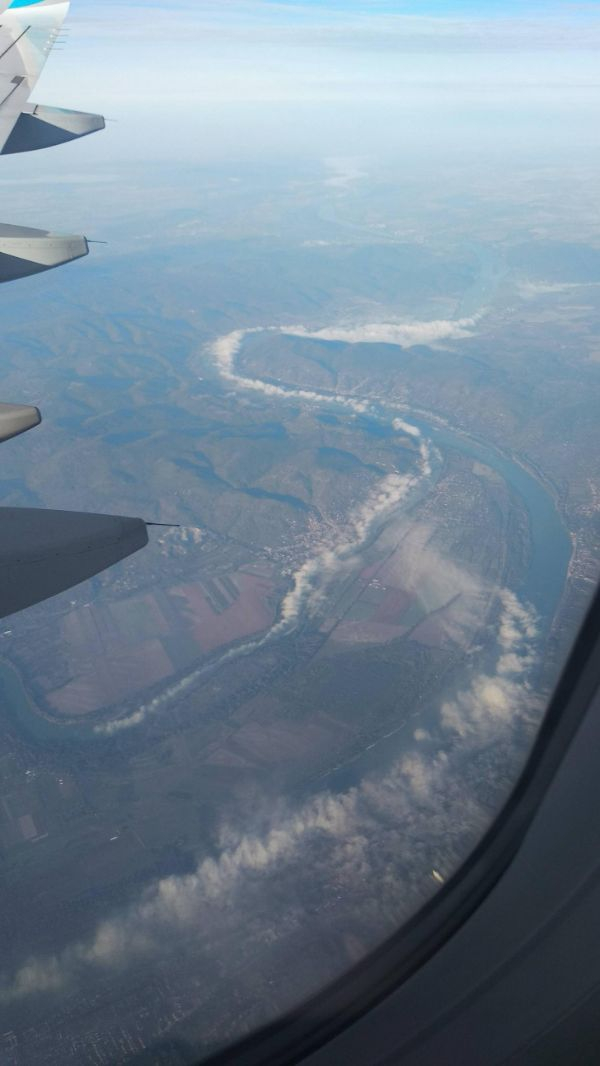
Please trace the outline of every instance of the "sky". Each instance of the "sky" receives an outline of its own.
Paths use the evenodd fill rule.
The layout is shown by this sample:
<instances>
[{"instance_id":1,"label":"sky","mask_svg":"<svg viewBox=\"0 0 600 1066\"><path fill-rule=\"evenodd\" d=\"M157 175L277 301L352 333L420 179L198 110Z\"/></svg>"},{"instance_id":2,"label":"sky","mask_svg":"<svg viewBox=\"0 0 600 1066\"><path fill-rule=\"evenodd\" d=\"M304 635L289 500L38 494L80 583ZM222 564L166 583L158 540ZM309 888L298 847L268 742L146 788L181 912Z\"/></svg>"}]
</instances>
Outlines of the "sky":
<instances>
[{"instance_id":1,"label":"sky","mask_svg":"<svg viewBox=\"0 0 600 1066\"><path fill-rule=\"evenodd\" d=\"M404 144L429 144L444 151L477 140L487 145L505 139L537 144L556 137L555 123L562 124L567 142L595 142L594 118L600 99L600 2L569 2L432 0L173 0L169 3L72 0L67 48L51 57L35 97L45 102L103 111L123 126L113 132L114 152L128 156L197 158L318 154L401 151Z\"/></svg>"}]
</instances>

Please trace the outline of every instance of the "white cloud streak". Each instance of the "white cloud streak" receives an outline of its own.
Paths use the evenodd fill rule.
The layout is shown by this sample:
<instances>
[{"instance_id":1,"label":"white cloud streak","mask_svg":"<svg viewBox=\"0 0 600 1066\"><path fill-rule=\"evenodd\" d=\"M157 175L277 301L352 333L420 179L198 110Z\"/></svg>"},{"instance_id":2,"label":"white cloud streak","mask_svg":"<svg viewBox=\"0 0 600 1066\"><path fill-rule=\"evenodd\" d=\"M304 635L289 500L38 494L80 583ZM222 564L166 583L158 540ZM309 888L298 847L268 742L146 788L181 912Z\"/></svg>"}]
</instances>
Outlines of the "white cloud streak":
<instances>
[{"instance_id":1,"label":"white cloud streak","mask_svg":"<svg viewBox=\"0 0 600 1066\"><path fill-rule=\"evenodd\" d=\"M138 726L195 685L209 672L236 658L250 654L272 640L288 634L295 628L302 616L312 617L324 606L328 589L337 574L358 564L360 551L375 528L401 506L423 478L429 478L432 473L430 444L424 440L418 427L392 414L389 419L393 428L420 443L415 473L410 474L388 473L350 516L343 529L332 535L329 529L326 542L301 564L293 575L291 588L281 601L278 620L264 636L230 649L214 662L200 666L130 714L95 727L97 735L112 736ZM473 317L457 320L438 320L419 322L374 323L349 327L343 326L312 330L300 325L280 327L272 326L238 329L216 338L208 348L222 379L240 389L260 393L270 398L299 401L311 405L337 405L358 414L368 413L380 417L380 410L365 400L341 393L331 393L276 384L237 373L236 362L246 336L263 333L270 333L351 343L387 343L403 346L461 339L468 335L478 319Z\"/></svg>"},{"instance_id":2,"label":"white cloud streak","mask_svg":"<svg viewBox=\"0 0 600 1066\"><path fill-rule=\"evenodd\" d=\"M323 607L328 586L335 576L356 564L361 550L372 532L385 518L394 513L421 479L415 475L390 474L381 480L367 499L352 517L347 530L331 545L324 548L305 562L295 574L293 587L283 599L280 610L280 620L272 631L273 635L288 632L297 622L303 613L313 616ZM429 470L426 458L421 467L423 475Z\"/></svg>"},{"instance_id":3,"label":"white cloud streak","mask_svg":"<svg viewBox=\"0 0 600 1066\"><path fill-rule=\"evenodd\" d=\"M418 345L431 345L445 341L465 339L471 335L477 320L474 316L455 320L440 320L405 322L378 322L359 325L326 327L318 330L310 330L303 327L287 327L283 330L286 334L328 341L340 341L350 343L382 343L407 347Z\"/></svg>"},{"instance_id":4,"label":"white cloud streak","mask_svg":"<svg viewBox=\"0 0 600 1066\"><path fill-rule=\"evenodd\" d=\"M395 417L391 421L394 429L420 442L415 474L391 472L381 479L369 496L350 516L343 529L332 535L329 529L327 541L302 563L293 576L291 589L284 597L280 605L278 620L264 636L230 649L215 662L200 666L130 714L95 727L96 735L112 736L138 726L192 687L209 672L236 658L249 654L272 640L290 633L304 614L310 618L323 606L328 588L335 576L357 564L360 551L375 528L399 508L422 479L430 477L432 472L430 448L418 428L402 419ZM299 401L312 405L337 405L361 414L375 411L369 403L341 393L328 393L277 385L236 373L236 360L246 336L263 332L277 332L299 336L316 336L300 326L292 328L258 327L236 330L217 338L210 346L210 352L222 378L238 388L258 392L270 397ZM429 336L456 333L450 323L430 323ZM416 325L412 324L402 336L414 336ZM420 323L421 334L425 335L428 324Z\"/></svg>"},{"instance_id":5,"label":"white cloud streak","mask_svg":"<svg viewBox=\"0 0 600 1066\"><path fill-rule=\"evenodd\" d=\"M333 579L342 572L360 564L360 551L375 528L397 510L421 478L415 475L390 474L383 478L351 517L345 528L301 565L292 578L292 587L280 604L278 620L266 634L256 640L248 641L227 651L215 662L204 664L164 690L155 697L125 717L97 725L94 730L99 736L112 736L138 726L198 683L206 674L235 659L250 654L273 640L291 633L303 615L311 618L324 606L327 590ZM420 452L420 476L431 476L428 447L423 441Z\"/></svg>"},{"instance_id":6,"label":"white cloud streak","mask_svg":"<svg viewBox=\"0 0 600 1066\"><path fill-rule=\"evenodd\" d=\"M225 970L235 964L235 952L223 959L223 935L232 935L237 948L243 930L252 928L254 968L269 970L272 940L291 936L299 923L309 936L301 900L308 889L330 899L334 890L341 903L331 919L337 929L360 929L373 942L407 917L446 879L475 843L495 813L477 795L482 784L477 758L511 758L511 772L521 756L512 745L521 724L531 725L539 711L539 702L526 683L533 663L537 627L534 612L507 589L497 596L497 649L495 667L475 677L454 699L442 703L438 724L415 730L414 741L383 775L363 777L358 784L336 795L324 790L292 810L272 812L264 829L254 832L230 821L222 825L218 854L200 858L193 873L162 878L146 889L139 901L101 923L89 938L73 943L56 956L31 958L0 982L0 1002L8 1004L31 996L63 991L97 975L118 975L143 960L170 962L164 946L196 945L195 966L214 956ZM316 986L323 977L319 972L311 973Z\"/></svg>"},{"instance_id":7,"label":"white cloud streak","mask_svg":"<svg viewBox=\"0 0 600 1066\"><path fill-rule=\"evenodd\" d=\"M255 327L250 329L234 331L219 338L211 344L210 350L223 379L243 389L261 393L268 397L303 401L311 404L326 405L337 405L348 408L357 414L367 413L370 408L368 403L343 394L322 392L287 386L276 385L258 378L252 378L238 374L235 370L235 360L241 349L244 339L248 335L266 332L278 332L286 335L309 336L310 334L301 332L302 327L296 327L281 329L277 327Z\"/></svg>"},{"instance_id":8,"label":"white cloud streak","mask_svg":"<svg viewBox=\"0 0 600 1066\"><path fill-rule=\"evenodd\" d=\"M452 699L444 702L441 709L441 718L444 728L463 737L471 736L484 737L503 728L508 728L519 710L525 705L539 708L539 704L527 683L527 676L535 661L534 642L538 634L537 620L532 608L524 606L511 590L503 589L499 594L500 609L497 634L499 653L492 669L478 673L466 689L462 690Z\"/></svg>"},{"instance_id":9,"label":"white cloud streak","mask_svg":"<svg viewBox=\"0 0 600 1066\"><path fill-rule=\"evenodd\" d=\"M250 832L231 823L222 826L220 851L216 857L201 857L193 873L161 879L146 890L139 902L100 924L90 939L72 944L55 957L30 959L0 983L0 1001L7 1003L62 990L93 974L118 973L143 959L164 958L164 944L195 941L205 957L215 952L223 965L221 936L228 931L238 940L246 915L256 930L266 894L278 878L289 878L290 892L277 892L259 943L256 964L268 967L271 938L288 936L302 918L303 871L311 870L311 885L327 896L334 888L345 901L338 918L345 929L364 924L371 942L413 911L455 867L483 831L492 814L478 798L476 764L479 751L509 749L516 727L532 724L540 712L540 702L527 681L536 658L537 622L533 610L508 589L496 593L495 652L487 651L488 666L440 706L438 720L413 730L414 745L383 776L365 778L356 786L336 795L323 791L291 812L274 814L263 832ZM418 441L417 473L387 473L336 534L300 566L280 607L280 619L264 638L229 651L219 662L256 649L273 637L291 631L303 615L316 615L323 607L327 588L336 575L357 563L361 549L375 527L400 507L414 486L430 472L429 447L417 427L392 414L393 429ZM491 591L432 547L432 530L424 524L407 524L396 557L406 588L414 588L429 611L458 598L461 606L444 622L451 637L459 640L482 623L490 609ZM210 349L223 378L240 388L266 390L268 383L236 374L235 361L247 331L239 330L217 339ZM138 724L173 697L195 684L209 667L201 667L124 720L98 728L111 734ZM334 402L352 406L355 401L345 396L323 397L319 392L271 386L267 394L318 404ZM452 332L438 323L428 338Z\"/></svg>"}]
</instances>

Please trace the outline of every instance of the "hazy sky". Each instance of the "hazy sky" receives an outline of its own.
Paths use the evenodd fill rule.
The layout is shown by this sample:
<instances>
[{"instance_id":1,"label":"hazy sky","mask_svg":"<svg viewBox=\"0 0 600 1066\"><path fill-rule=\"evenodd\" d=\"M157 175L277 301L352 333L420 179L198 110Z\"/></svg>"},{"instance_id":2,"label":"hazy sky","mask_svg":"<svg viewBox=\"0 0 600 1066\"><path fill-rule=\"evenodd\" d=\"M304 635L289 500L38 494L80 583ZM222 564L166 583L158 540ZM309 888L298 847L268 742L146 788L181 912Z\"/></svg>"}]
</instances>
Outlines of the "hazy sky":
<instances>
[{"instance_id":1,"label":"hazy sky","mask_svg":"<svg viewBox=\"0 0 600 1066\"><path fill-rule=\"evenodd\" d=\"M195 0L125 2L121 0L72 0L67 49L52 56L35 99L103 111L121 122L111 141L115 153L158 158L174 154L183 157L245 156L402 151L404 144L428 142L445 150L478 138L493 145L506 137L536 144L556 140L558 127L569 142L594 142L599 95L600 3L447 0Z\"/></svg>"},{"instance_id":2,"label":"hazy sky","mask_svg":"<svg viewBox=\"0 0 600 1066\"><path fill-rule=\"evenodd\" d=\"M184 152L214 150L216 142L227 151L236 137L247 151L244 123L250 122L255 140L259 132L257 116L276 125L281 139L287 125L280 109L307 108L315 141L334 135L330 118L354 107L407 115L417 111L443 112L453 127L483 123L490 109L521 122L554 109L559 118L568 113L577 126L579 113L595 110L600 99L600 3L532 3L527 0L475 3L470 0L414 0L402 3L390 0L171 0L167 3L73 0L69 20L69 43L65 51L53 55L36 97L85 108L106 110L129 123L130 116L156 108L156 140L145 147L159 154L163 135L170 146L176 135L186 133ZM227 109L226 131L211 119L211 107ZM394 134L384 114L375 134L388 141ZM296 135L304 142L307 129L288 130L286 140L292 146ZM209 146L200 119L208 118ZM352 139L352 132L342 130L338 140ZM265 146L273 149L272 139L266 134ZM255 145L258 156L262 148L259 138Z\"/></svg>"}]
</instances>

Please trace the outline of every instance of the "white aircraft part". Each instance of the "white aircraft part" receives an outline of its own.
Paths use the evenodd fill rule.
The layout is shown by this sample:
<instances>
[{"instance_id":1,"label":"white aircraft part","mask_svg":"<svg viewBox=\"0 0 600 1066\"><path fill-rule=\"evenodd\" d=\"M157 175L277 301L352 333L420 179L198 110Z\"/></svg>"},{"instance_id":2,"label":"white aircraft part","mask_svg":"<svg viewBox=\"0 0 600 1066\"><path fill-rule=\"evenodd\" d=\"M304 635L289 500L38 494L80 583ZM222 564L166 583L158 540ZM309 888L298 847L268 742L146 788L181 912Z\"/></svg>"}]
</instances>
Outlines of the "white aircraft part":
<instances>
[{"instance_id":1,"label":"white aircraft part","mask_svg":"<svg viewBox=\"0 0 600 1066\"><path fill-rule=\"evenodd\" d=\"M0 403L0 442L4 442L29 430L40 424L41 416L39 409L33 406Z\"/></svg>"},{"instance_id":2,"label":"white aircraft part","mask_svg":"<svg viewBox=\"0 0 600 1066\"><path fill-rule=\"evenodd\" d=\"M87 255L89 250L86 238L73 235L56 235L47 231L16 226L0 225L0 282L14 280L56 267Z\"/></svg>"},{"instance_id":3,"label":"white aircraft part","mask_svg":"<svg viewBox=\"0 0 600 1066\"><path fill-rule=\"evenodd\" d=\"M0 154L13 154L47 148L89 135L105 128L105 121L102 116L73 110L50 107L43 105L27 104L18 119Z\"/></svg>"},{"instance_id":4,"label":"white aircraft part","mask_svg":"<svg viewBox=\"0 0 600 1066\"><path fill-rule=\"evenodd\" d=\"M69 3L64 0L39 0L39 2L10 7L3 13L0 25L0 146L4 146L25 106L42 71L49 53L54 45L69 8Z\"/></svg>"},{"instance_id":5,"label":"white aircraft part","mask_svg":"<svg viewBox=\"0 0 600 1066\"><path fill-rule=\"evenodd\" d=\"M29 128L29 140L51 143L81 135L99 127L97 116L83 116L28 104L29 98L54 44L69 9L68 0L13 0L0 16L0 153L4 148L21 120L21 130L16 143L26 144L22 136ZM40 272L87 255L89 249L85 237L54 234L44 231L4 225L0 227L0 281L12 280Z\"/></svg>"}]
</instances>

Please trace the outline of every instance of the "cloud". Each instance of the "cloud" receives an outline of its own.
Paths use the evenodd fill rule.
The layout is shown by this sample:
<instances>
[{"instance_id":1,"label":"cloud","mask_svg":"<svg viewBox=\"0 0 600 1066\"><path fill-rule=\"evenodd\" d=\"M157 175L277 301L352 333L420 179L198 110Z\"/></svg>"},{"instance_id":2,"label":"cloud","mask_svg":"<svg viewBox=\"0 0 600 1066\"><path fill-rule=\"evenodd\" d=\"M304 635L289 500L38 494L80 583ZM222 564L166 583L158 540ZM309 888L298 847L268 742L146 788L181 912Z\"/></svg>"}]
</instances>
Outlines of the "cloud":
<instances>
[{"instance_id":1,"label":"cloud","mask_svg":"<svg viewBox=\"0 0 600 1066\"><path fill-rule=\"evenodd\" d=\"M292 586L280 604L278 620L264 636L230 649L215 661L202 665L126 716L94 726L96 735L112 736L140 725L198 682L210 671L217 669L233 659L248 655L272 640L291 633L303 614L314 616L324 604L328 587L336 576L360 562L359 553L375 527L396 511L422 479L430 477L432 472L429 444L421 439L415 473L409 474L389 473L380 480L364 502L350 515L342 528L333 529L328 525L323 532L324 540L297 569L292 578ZM356 414L371 410L369 403L341 394L332 394L284 386L276 386L257 378L244 377L236 372L235 361L246 335L269 331L284 332L276 327L254 327L249 329L240 329L221 336L211 343L209 350L223 379L242 389L257 391L270 397L299 400L316 406L333 403L349 408ZM417 439L421 438L421 430L402 419L393 417L392 424L395 429Z\"/></svg>"},{"instance_id":2,"label":"cloud","mask_svg":"<svg viewBox=\"0 0 600 1066\"><path fill-rule=\"evenodd\" d=\"M600 287L600 282L596 281L560 282L538 281L523 281L518 284L519 293L522 298L527 299L534 298L540 295L551 295L570 292L576 290Z\"/></svg>"},{"instance_id":3,"label":"cloud","mask_svg":"<svg viewBox=\"0 0 600 1066\"><path fill-rule=\"evenodd\" d=\"M179 1L175 5L74 4L70 24L72 48L49 64L44 76L46 94L52 102L69 104L75 81L81 106L117 108L119 116L145 113L167 141L169 156L176 147L171 137L176 129L181 151L190 144L181 125L173 122L173 109L203 130L201 159L219 143L221 153L227 144L218 137L223 115L209 125L211 108L232 105L243 110L233 128L225 115L229 142L234 135L236 160L248 134L248 108L274 103L292 105L390 103L411 114L425 103L434 103L430 118L458 102L542 99L555 106L566 96L597 102L598 88L596 51L600 46L599 20L583 12L536 15L515 8L486 17L478 10L467 17L450 11L446 16L324 4L296 5L229 0L225 3ZM348 135L339 138L330 122L318 133L323 116L310 120L310 136L302 139L303 157L317 138L329 153L350 154L355 146ZM281 126L276 144L261 131L262 121L253 128L252 139L258 144L257 158L264 159L265 146L280 153L286 138ZM376 143L386 151L390 136L390 122L384 123ZM288 123L290 149L301 133L298 122ZM114 73L108 84L103 72L108 61ZM332 177L333 184L345 189L344 176ZM362 151L369 141L363 124ZM185 85L177 75L181 68L186 70ZM126 137L136 128L130 120ZM377 124L376 106L370 125Z\"/></svg>"},{"instance_id":4,"label":"cloud","mask_svg":"<svg viewBox=\"0 0 600 1066\"><path fill-rule=\"evenodd\" d=\"M330 173L323 183L326 186L336 188L346 189L353 184L368 176L360 160L350 157L328 157L324 161L326 167Z\"/></svg>"},{"instance_id":5,"label":"cloud","mask_svg":"<svg viewBox=\"0 0 600 1066\"><path fill-rule=\"evenodd\" d=\"M356 821L357 792L352 790L344 795L335 797L327 793L320 794L278 825L262 835L237 834L231 826L223 830L224 835L233 838L233 843L223 848L217 858L208 857L201 860L192 874L161 879L145 892L139 902L113 919L102 922L91 939L69 946L61 955L43 959L30 959L18 970L12 982L0 985L0 1001L5 1003L31 995L59 990L75 980L78 974L87 969L119 968L138 961L140 957L160 952L162 935L208 931L202 920L232 902L232 896L239 881L256 874L271 876L279 864L292 861L307 839L316 834L343 840L350 836Z\"/></svg>"},{"instance_id":6,"label":"cloud","mask_svg":"<svg viewBox=\"0 0 600 1066\"><path fill-rule=\"evenodd\" d=\"M444 728L461 736L485 736L508 727L523 706L529 706L530 710L540 712L541 704L528 685L527 678L536 660L535 643L538 633L537 619L533 609L522 604L513 592L505 588L498 593L499 615L497 626L497 654L491 668L476 675L468 687L458 692L454 698L443 702L441 709L441 720Z\"/></svg>"},{"instance_id":7,"label":"cloud","mask_svg":"<svg viewBox=\"0 0 600 1066\"><path fill-rule=\"evenodd\" d=\"M358 414L367 413L370 408L368 403L343 394L323 392L287 386L274 385L259 378L251 378L235 373L235 360L241 349L244 339L248 335L264 332L280 332L286 334L293 334L293 330L274 327L254 327L243 330L236 330L218 338L210 344L209 349L224 380L228 381L240 388L260 393L272 398L292 399L320 405L336 405L348 408Z\"/></svg>"},{"instance_id":8,"label":"cloud","mask_svg":"<svg viewBox=\"0 0 600 1066\"><path fill-rule=\"evenodd\" d=\"M193 686L210 671L217 668L230 657L232 653L228 653L216 662L205 664L176 682L167 686L156 696L125 716L94 726L95 735L110 737L139 726ZM244 653L244 648L236 648L233 653L240 655Z\"/></svg>"},{"instance_id":9,"label":"cloud","mask_svg":"<svg viewBox=\"0 0 600 1066\"><path fill-rule=\"evenodd\" d=\"M0 1001L8 1003L88 984L108 973L117 987L137 965L174 967L180 980L187 964L195 976L206 967L222 976L222 1031L230 1038L232 1019L244 1014L241 1003L267 1013L268 996L257 1008L254 985L236 985L238 959L251 952L254 974L284 987L277 1008L291 1007L299 994L307 995L347 964L343 947L333 954L320 954L318 921L307 919L314 901L327 908L328 935L342 946L349 930L364 951L407 919L458 866L494 817L524 758L527 733L533 730L544 707L530 680L538 657L538 626L535 612L509 589L494 589L436 547L436 526L401 516L408 493L430 469L430 446L418 429L389 410L392 427L419 443L413 474L387 473L339 525L318 529L310 556L300 565L281 604L278 621L263 639L231 649L217 661L220 665L292 630L303 615L319 615L334 578L360 563L361 549L375 527L394 514L384 537L395 550L388 561L390 582L397 570L406 590L416 595L428 614L433 610L447 637L467 651L464 677L408 733L399 727L381 741L391 763L381 772L356 774L356 783L336 793L322 790L303 802L270 804L265 796L244 811L231 808L221 824L213 852L200 856L192 873L164 878L151 884L135 903L107 919L90 935L51 957L29 959L0 982ZM246 331L237 331L217 340L210 350L225 380L243 389L260 380L238 376L235 365ZM102 727L109 733L140 723L212 668L209 664L190 674L123 721ZM309 953L312 966L292 983L282 981L281 965L300 951ZM323 403L320 393L280 387L285 396L299 392L307 403ZM482 648L472 649L473 633L484 633Z\"/></svg>"},{"instance_id":10,"label":"cloud","mask_svg":"<svg viewBox=\"0 0 600 1066\"><path fill-rule=\"evenodd\" d=\"M161 555L165 558L181 557L187 555L191 547L201 545L205 538L205 531L198 527L181 527L175 526L171 528L164 528L156 539Z\"/></svg>"},{"instance_id":11,"label":"cloud","mask_svg":"<svg viewBox=\"0 0 600 1066\"><path fill-rule=\"evenodd\" d=\"M367 499L356 511L343 531L328 545L307 560L294 574L292 588L283 599L280 609L280 620L273 629L273 634L288 632L305 611L309 616L316 614L323 605L327 588L334 577L344 570L360 562L359 554L373 529L396 510L421 480L415 475L390 474L380 480ZM422 474L427 475L428 467L423 463Z\"/></svg>"},{"instance_id":12,"label":"cloud","mask_svg":"<svg viewBox=\"0 0 600 1066\"><path fill-rule=\"evenodd\" d=\"M436 612L437 624L454 643L464 647L468 646L473 633L483 626L493 598L498 592L466 567L456 563L436 545L436 527L433 522L417 521L408 516L396 522L384 540L394 550L386 565L383 580L392 587L398 586L417 598L427 615Z\"/></svg>"},{"instance_id":13,"label":"cloud","mask_svg":"<svg viewBox=\"0 0 600 1066\"><path fill-rule=\"evenodd\" d=\"M358 414L370 413L379 416L379 409L365 399L359 400L347 394L313 390L284 385L276 385L258 378L247 377L236 372L235 364L246 336L263 332L278 333L282 335L349 343L385 343L405 347L423 344L432 345L445 341L469 338L481 315L454 320L437 320L364 324L349 326L339 325L314 330L302 325L254 327L232 331L216 339L207 347L223 379L243 389L259 392L270 397L299 400L314 404L333 404L348 408ZM421 437L420 429L399 417L391 418L392 427L416 438Z\"/></svg>"},{"instance_id":14,"label":"cloud","mask_svg":"<svg viewBox=\"0 0 600 1066\"><path fill-rule=\"evenodd\" d=\"M420 436L420 432L418 428L398 417L393 419L392 425L396 431L405 433L411 436L418 437Z\"/></svg>"},{"instance_id":15,"label":"cloud","mask_svg":"<svg viewBox=\"0 0 600 1066\"><path fill-rule=\"evenodd\" d=\"M292 587L280 602L278 621L261 637L231 648L215 661L204 664L173 684L168 686L154 698L124 717L96 725L93 730L97 735L112 736L143 724L146 719L156 714L180 695L194 686L207 674L238 658L248 655L272 641L292 632L303 615L314 616L323 606L328 588L333 579L345 570L360 565L360 551L376 526L396 511L423 477L429 477L431 472L426 445L422 445L419 475L390 474L380 480L367 498L350 516L343 529L333 529L328 525L322 536L327 537L326 542L300 566L292 576Z\"/></svg>"},{"instance_id":16,"label":"cloud","mask_svg":"<svg viewBox=\"0 0 600 1066\"><path fill-rule=\"evenodd\" d=\"M181 981L189 964L196 979L204 966L217 967L223 986L223 1024L231 1028L246 1002L256 1008L254 985L235 985L238 962L251 948L253 972L261 982L267 974L277 981L300 945L311 953L311 967L304 986L291 982L289 995L307 994L333 975L316 948L321 926L307 915L306 906L312 899L327 907L328 936L341 943L350 930L366 948L398 927L449 876L486 829L524 756L518 742L523 723L531 728L540 712L539 701L526 684L536 627L533 612L506 589L497 595L497 664L508 654L520 659L518 687L505 671L480 673L452 699L442 702L438 719L405 739L404 748L382 772L363 774L355 784L339 792L324 790L301 802L285 806L262 803L223 820L212 854L200 855L192 873L161 878L148 886L139 899L100 923L88 937L75 941L53 956L30 958L0 980L0 1002L5 1004L82 987L109 974L115 988L142 963L146 971L159 961L164 974L171 965ZM273 944L288 945L292 955L273 951ZM343 951L334 956L339 969L347 964ZM269 1011L264 996L257 1009ZM236 1006L226 998L231 987ZM514 680L516 661L509 670Z\"/></svg>"},{"instance_id":17,"label":"cloud","mask_svg":"<svg viewBox=\"0 0 600 1066\"><path fill-rule=\"evenodd\" d=\"M360 325L327 327L319 330L311 330L301 326L295 327L287 327L283 330L286 334L316 339L354 343L382 343L408 347L419 345L430 345L444 341L464 339L471 336L477 320L474 316L455 320L441 320L402 322L379 322Z\"/></svg>"},{"instance_id":18,"label":"cloud","mask_svg":"<svg viewBox=\"0 0 600 1066\"><path fill-rule=\"evenodd\" d=\"M238 329L217 338L211 345L211 351L213 356L222 375L228 377L233 373L235 356L239 353L245 336L258 330L253 329Z\"/></svg>"}]
</instances>

